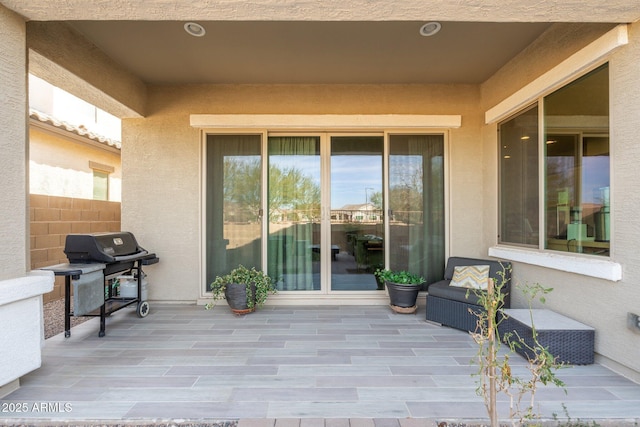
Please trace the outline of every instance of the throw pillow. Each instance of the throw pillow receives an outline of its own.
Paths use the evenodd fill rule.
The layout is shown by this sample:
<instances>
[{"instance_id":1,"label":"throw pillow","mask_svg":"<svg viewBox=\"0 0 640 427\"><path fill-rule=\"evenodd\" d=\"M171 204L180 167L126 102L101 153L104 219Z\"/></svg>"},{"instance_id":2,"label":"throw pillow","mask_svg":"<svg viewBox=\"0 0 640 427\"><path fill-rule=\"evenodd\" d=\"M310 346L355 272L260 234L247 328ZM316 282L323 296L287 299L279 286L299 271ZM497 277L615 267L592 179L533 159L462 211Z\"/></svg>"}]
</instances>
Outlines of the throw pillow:
<instances>
[{"instance_id":1,"label":"throw pillow","mask_svg":"<svg viewBox=\"0 0 640 427\"><path fill-rule=\"evenodd\" d=\"M488 286L489 271L490 267L489 265L473 265L471 266L458 266L454 267L454 274L449 286L486 290Z\"/></svg>"}]
</instances>

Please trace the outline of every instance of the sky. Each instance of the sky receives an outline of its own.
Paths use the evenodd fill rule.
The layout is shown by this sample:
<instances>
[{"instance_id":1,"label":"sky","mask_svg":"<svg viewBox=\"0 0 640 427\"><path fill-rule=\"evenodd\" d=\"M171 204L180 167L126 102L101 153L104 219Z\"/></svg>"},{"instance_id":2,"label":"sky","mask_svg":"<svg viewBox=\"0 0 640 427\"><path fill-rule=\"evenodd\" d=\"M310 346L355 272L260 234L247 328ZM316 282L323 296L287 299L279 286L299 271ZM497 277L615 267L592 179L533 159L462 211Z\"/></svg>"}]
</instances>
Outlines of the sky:
<instances>
[{"instance_id":1,"label":"sky","mask_svg":"<svg viewBox=\"0 0 640 427\"><path fill-rule=\"evenodd\" d=\"M365 204L370 198L373 193L382 191L382 161L379 155L373 156L360 155L356 156L331 156L331 209L339 209L346 205L355 204ZM309 156L303 155L295 156L270 156L270 165L276 165L282 169L295 167L302 171L320 187L320 157L316 155Z\"/></svg>"},{"instance_id":2,"label":"sky","mask_svg":"<svg viewBox=\"0 0 640 427\"><path fill-rule=\"evenodd\" d=\"M76 127L83 126L88 130L98 135L117 141L121 141L121 121L116 117L69 93L35 76L29 74L29 89L30 107L49 115L57 120L66 122Z\"/></svg>"}]
</instances>

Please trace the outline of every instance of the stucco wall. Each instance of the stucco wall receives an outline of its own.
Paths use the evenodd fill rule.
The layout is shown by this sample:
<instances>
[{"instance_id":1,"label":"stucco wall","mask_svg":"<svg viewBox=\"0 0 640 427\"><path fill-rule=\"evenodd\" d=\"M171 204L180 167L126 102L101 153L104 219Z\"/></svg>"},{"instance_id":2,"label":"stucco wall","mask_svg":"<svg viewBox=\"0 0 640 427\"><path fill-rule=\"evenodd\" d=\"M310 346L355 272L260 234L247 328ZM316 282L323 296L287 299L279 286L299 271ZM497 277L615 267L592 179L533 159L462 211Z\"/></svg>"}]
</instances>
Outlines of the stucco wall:
<instances>
[{"instance_id":1,"label":"stucco wall","mask_svg":"<svg viewBox=\"0 0 640 427\"><path fill-rule=\"evenodd\" d=\"M93 170L90 166L90 161L113 168L113 172L109 173L109 201L121 201L121 186L122 176L120 154L118 150L99 147L64 137L35 126L31 126L29 132L30 154L30 193L66 197L71 197L89 199L93 199Z\"/></svg>"},{"instance_id":2,"label":"stucco wall","mask_svg":"<svg viewBox=\"0 0 640 427\"><path fill-rule=\"evenodd\" d=\"M640 238L640 229L636 218L640 205L640 195L637 190L638 184L637 166L640 155L637 142L637 118L640 114L640 66L638 62L640 55L640 24L629 26L629 44L614 51L610 59L610 111L612 171L612 240L611 259L623 266L623 277L621 281L613 282L520 263L514 264L514 280L520 284L536 283L555 288L548 298L545 306L596 328L596 352L600 354L599 360L639 380L640 362L637 350L640 339L640 332L627 327L627 312L640 313L640 288L637 281L640 276L640 262L637 257L637 243ZM482 86L483 108L489 108L555 65L596 38L600 34L580 25L556 26ZM483 132L485 157L497 165L497 139L496 124L485 126ZM485 202L490 206L497 206L497 195L489 190L497 188L497 168L485 170ZM485 236L486 247L496 244L497 223L486 220L492 231ZM515 306L523 307L526 301L520 293L516 293L512 301Z\"/></svg>"},{"instance_id":3,"label":"stucco wall","mask_svg":"<svg viewBox=\"0 0 640 427\"><path fill-rule=\"evenodd\" d=\"M189 114L390 114L462 114L462 127L451 131L450 138L449 167L454 171L449 182L451 191L451 253L470 256L482 256L482 226L478 221L478 211L467 209L469 205L482 205L482 145L479 137L482 117L478 109L479 91L478 86L428 85L342 85L338 86L288 85L221 85L207 86L153 87L149 89L148 117L144 119L128 119L123 121L123 139L122 160L125 173L123 182L122 229L134 232L141 245L158 254L162 262L149 269L150 299L193 301L200 296L201 174L200 155L201 145L200 132L189 125Z\"/></svg>"},{"instance_id":4,"label":"stucco wall","mask_svg":"<svg viewBox=\"0 0 640 427\"><path fill-rule=\"evenodd\" d=\"M25 25L22 18L0 5L0 43L2 50L0 57L0 103L0 130L0 169L3 175L0 187L0 234L4 242L0 246L0 280L24 276L27 268L27 160L27 142L25 120L27 116L26 81Z\"/></svg>"}]
</instances>

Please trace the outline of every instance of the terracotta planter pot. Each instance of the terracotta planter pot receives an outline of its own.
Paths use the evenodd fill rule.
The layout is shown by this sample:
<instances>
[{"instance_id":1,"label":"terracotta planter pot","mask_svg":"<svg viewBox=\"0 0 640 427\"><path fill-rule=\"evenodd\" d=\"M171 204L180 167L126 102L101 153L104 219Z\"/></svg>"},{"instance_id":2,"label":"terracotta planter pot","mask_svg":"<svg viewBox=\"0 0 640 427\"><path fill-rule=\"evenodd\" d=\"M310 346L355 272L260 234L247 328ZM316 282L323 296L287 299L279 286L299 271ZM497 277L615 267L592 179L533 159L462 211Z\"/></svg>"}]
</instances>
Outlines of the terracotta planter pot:
<instances>
[{"instance_id":1,"label":"terracotta planter pot","mask_svg":"<svg viewBox=\"0 0 640 427\"><path fill-rule=\"evenodd\" d=\"M239 314L246 314L255 311L255 300L253 307L249 308L247 304L247 296L246 289L247 285L242 283L227 283L225 289L225 298L232 312ZM252 285L254 298L255 296L255 285Z\"/></svg>"},{"instance_id":2,"label":"terracotta planter pot","mask_svg":"<svg viewBox=\"0 0 640 427\"><path fill-rule=\"evenodd\" d=\"M422 284L400 284L386 281L385 284L387 288L390 300L391 307L410 308L416 307L417 296L422 287Z\"/></svg>"}]
</instances>

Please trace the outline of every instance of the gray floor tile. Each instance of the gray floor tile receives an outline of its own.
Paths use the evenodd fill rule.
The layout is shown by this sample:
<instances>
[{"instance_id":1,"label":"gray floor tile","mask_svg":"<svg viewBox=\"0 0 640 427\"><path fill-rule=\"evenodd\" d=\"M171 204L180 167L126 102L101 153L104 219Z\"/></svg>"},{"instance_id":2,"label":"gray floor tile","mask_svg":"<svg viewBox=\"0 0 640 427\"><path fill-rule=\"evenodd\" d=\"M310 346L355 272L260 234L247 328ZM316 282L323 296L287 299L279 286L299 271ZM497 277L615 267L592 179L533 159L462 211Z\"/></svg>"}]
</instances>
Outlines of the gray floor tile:
<instances>
[{"instance_id":1,"label":"gray floor tile","mask_svg":"<svg viewBox=\"0 0 640 427\"><path fill-rule=\"evenodd\" d=\"M423 357L409 357L405 358L407 365L422 366L459 366L455 359L449 356L427 356ZM398 357L378 356L365 357L363 356L355 356L351 358L353 365L377 365L392 366L398 363Z\"/></svg>"},{"instance_id":2,"label":"gray floor tile","mask_svg":"<svg viewBox=\"0 0 640 427\"><path fill-rule=\"evenodd\" d=\"M321 356L314 355L310 356L284 356L278 357L274 356L268 357L252 357L248 358L247 365L307 365L311 364L328 365L350 365L352 362L351 358L347 356Z\"/></svg>"},{"instance_id":3,"label":"gray floor tile","mask_svg":"<svg viewBox=\"0 0 640 427\"><path fill-rule=\"evenodd\" d=\"M336 418L334 419L332 418L325 421L325 427L350 427L350 421L349 419L341 418Z\"/></svg>"},{"instance_id":4,"label":"gray floor tile","mask_svg":"<svg viewBox=\"0 0 640 427\"><path fill-rule=\"evenodd\" d=\"M293 387L313 387L317 386L314 377L295 376L287 377L280 375L218 375L212 376L206 375L200 377L192 387L196 388L225 387L242 387L265 388L271 388L276 386L288 388Z\"/></svg>"},{"instance_id":5,"label":"gray floor tile","mask_svg":"<svg viewBox=\"0 0 640 427\"><path fill-rule=\"evenodd\" d=\"M397 418L377 418L375 419L374 420L374 426L377 427L401 427Z\"/></svg>"},{"instance_id":6,"label":"gray floor tile","mask_svg":"<svg viewBox=\"0 0 640 427\"><path fill-rule=\"evenodd\" d=\"M374 420L370 418L351 418L349 421L349 426L352 427L375 427Z\"/></svg>"},{"instance_id":7,"label":"gray floor tile","mask_svg":"<svg viewBox=\"0 0 640 427\"><path fill-rule=\"evenodd\" d=\"M323 417L328 419L333 418L351 418L374 417L404 418L411 415L404 404L400 405L394 402L298 402L294 405L288 404L284 402L273 402L269 404L269 411L268 416L273 417L296 417L300 418L315 417Z\"/></svg>"},{"instance_id":8,"label":"gray floor tile","mask_svg":"<svg viewBox=\"0 0 640 427\"><path fill-rule=\"evenodd\" d=\"M80 387L99 387L104 388L108 387L131 388L145 388L150 387L155 388L159 387L170 388L175 388L190 387L196 382L197 377L190 376L172 377L161 376L155 377L137 377L129 376L120 378L116 377L102 377L84 378L78 381L75 386Z\"/></svg>"},{"instance_id":9,"label":"gray floor tile","mask_svg":"<svg viewBox=\"0 0 640 427\"><path fill-rule=\"evenodd\" d=\"M483 402L466 402L444 401L437 401L435 402L408 402L407 405L411 417L451 419L457 420L462 419L487 419L487 413Z\"/></svg>"},{"instance_id":10,"label":"gray floor tile","mask_svg":"<svg viewBox=\"0 0 640 427\"><path fill-rule=\"evenodd\" d=\"M300 419L293 419L289 418L285 419L279 418L281 419L277 419L276 418L275 427L300 427L301 421Z\"/></svg>"},{"instance_id":11,"label":"gray floor tile","mask_svg":"<svg viewBox=\"0 0 640 427\"><path fill-rule=\"evenodd\" d=\"M300 427L325 427L325 422L324 418L302 418L304 419L300 419ZM369 427L367 426L361 426L364 427ZM356 426L352 426L350 427L354 427Z\"/></svg>"},{"instance_id":12,"label":"gray floor tile","mask_svg":"<svg viewBox=\"0 0 640 427\"><path fill-rule=\"evenodd\" d=\"M133 388L111 387L103 391L99 400L111 402L134 402L138 401L151 402L167 402L168 398L173 402L182 402L205 401L210 402L217 401L222 402L229 401L233 391L232 387L212 387L204 389L190 388L185 387L169 390L165 387L148 387Z\"/></svg>"},{"instance_id":13,"label":"gray floor tile","mask_svg":"<svg viewBox=\"0 0 640 427\"><path fill-rule=\"evenodd\" d=\"M228 365L226 366L194 365L192 366L174 366L169 369L166 374L168 376L184 376L195 375L199 376L206 375L260 375L276 375L278 372L278 366L242 366Z\"/></svg>"},{"instance_id":14,"label":"gray floor tile","mask_svg":"<svg viewBox=\"0 0 640 427\"><path fill-rule=\"evenodd\" d=\"M353 376L351 375L360 376L366 375L369 376L392 375L388 367L382 366L353 366L313 365L297 366L287 365L281 365L278 370L279 375L292 376L331 376L338 375Z\"/></svg>"},{"instance_id":15,"label":"gray floor tile","mask_svg":"<svg viewBox=\"0 0 640 427\"><path fill-rule=\"evenodd\" d=\"M68 364L63 366L55 375L64 376L69 376L91 378L128 377L159 377L164 375L169 369L169 367L161 366L106 366L80 365Z\"/></svg>"},{"instance_id":16,"label":"gray floor tile","mask_svg":"<svg viewBox=\"0 0 640 427\"><path fill-rule=\"evenodd\" d=\"M177 419L240 420L238 427L435 427L434 419L486 419L486 408L476 392L478 366L469 364L478 350L467 333L424 321L424 307L420 315L397 315L385 306L266 307L248 316L234 316L225 305L208 311L196 306L154 304L150 316L141 320L131 311L122 310L108 318L107 336L99 339L97 318L73 328L70 339L59 335L48 340L43 350L43 366L22 378L22 388L2 399L0 403L21 402L33 405L60 402L71 404L73 410L67 413L37 412L31 408L26 418L60 420L98 420ZM599 364L565 368L556 373L566 384L566 390L554 387L540 387L536 396L543 416L563 416L565 409L572 418L620 420L640 419L640 386ZM513 374L525 376L529 374L523 358L515 354L511 360ZM506 409L507 397L502 395L498 401L502 412ZM24 414L12 413L3 417L8 419L25 418Z\"/></svg>"},{"instance_id":17,"label":"gray floor tile","mask_svg":"<svg viewBox=\"0 0 640 427\"><path fill-rule=\"evenodd\" d=\"M266 417L268 404L265 402L165 402L151 403L144 402L140 403L136 403L126 415L129 418L137 418L154 419L158 418L181 419L227 419L250 418L259 418Z\"/></svg>"},{"instance_id":18,"label":"gray floor tile","mask_svg":"<svg viewBox=\"0 0 640 427\"><path fill-rule=\"evenodd\" d=\"M382 388L393 387L437 387L437 385L430 376L420 376L416 375L406 376L393 376L389 375L385 376L346 376L321 376L316 378L316 386L321 387L335 387L339 386L346 387L378 387Z\"/></svg>"},{"instance_id":19,"label":"gray floor tile","mask_svg":"<svg viewBox=\"0 0 640 427\"><path fill-rule=\"evenodd\" d=\"M254 401L258 402L264 399L264 395L269 395L269 402L277 402L286 401L298 403L304 401L320 402L347 401L353 402L358 400L359 396L355 388L310 388L306 387L294 388L243 388L239 387L233 390L231 398L234 401L242 402L247 401Z\"/></svg>"},{"instance_id":20,"label":"gray floor tile","mask_svg":"<svg viewBox=\"0 0 640 427\"><path fill-rule=\"evenodd\" d=\"M54 402L59 400L62 396L64 401L96 401L102 393L102 390L91 387L85 387L76 384L76 386L71 388L27 386L21 387L9 396L11 397L2 401L23 402Z\"/></svg>"}]
</instances>

